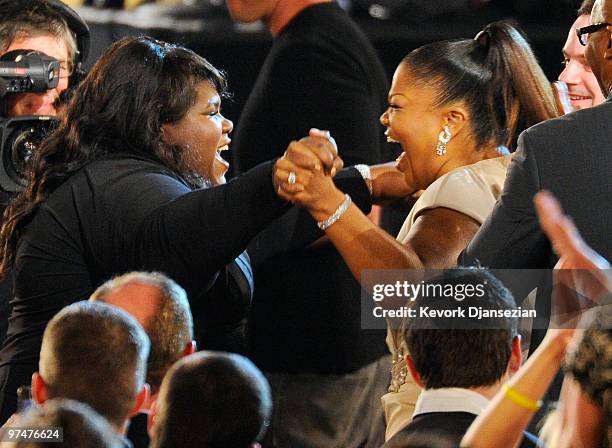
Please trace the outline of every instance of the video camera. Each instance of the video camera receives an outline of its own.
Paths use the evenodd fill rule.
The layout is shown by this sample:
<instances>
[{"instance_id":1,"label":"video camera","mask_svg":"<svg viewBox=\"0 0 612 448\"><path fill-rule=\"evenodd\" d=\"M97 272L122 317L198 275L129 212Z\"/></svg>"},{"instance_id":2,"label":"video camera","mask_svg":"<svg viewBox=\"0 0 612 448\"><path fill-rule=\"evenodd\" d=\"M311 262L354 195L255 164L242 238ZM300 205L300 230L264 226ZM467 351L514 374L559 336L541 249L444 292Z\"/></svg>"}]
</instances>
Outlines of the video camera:
<instances>
[{"instance_id":1,"label":"video camera","mask_svg":"<svg viewBox=\"0 0 612 448\"><path fill-rule=\"evenodd\" d=\"M31 158L33 153L43 140L55 127L56 119L49 116L33 116L7 117L8 107L7 108L8 95L30 92L42 92L57 87L60 75L60 62L42 53L29 50L16 50L7 53L0 58L0 189L10 193L21 191L26 185L26 167Z\"/></svg>"}]
</instances>

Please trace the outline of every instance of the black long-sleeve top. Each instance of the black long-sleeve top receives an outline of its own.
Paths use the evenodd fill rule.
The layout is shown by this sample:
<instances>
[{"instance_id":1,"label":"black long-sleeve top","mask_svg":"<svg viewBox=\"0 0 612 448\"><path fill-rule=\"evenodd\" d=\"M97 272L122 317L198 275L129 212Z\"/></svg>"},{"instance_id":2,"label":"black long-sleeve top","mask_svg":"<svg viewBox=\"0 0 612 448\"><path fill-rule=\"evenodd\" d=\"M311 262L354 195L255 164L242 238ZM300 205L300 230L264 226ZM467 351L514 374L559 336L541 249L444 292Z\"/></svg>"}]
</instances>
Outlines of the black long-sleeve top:
<instances>
[{"instance_id":1,"label":"black long-sleeve top","mask_svg":"<svg viewBox=\"0 0 612 448\"><path fill-rule=\"evenodd\" d=\"M0 364L37 362L44 328L53 315L66 305L87 298L102 282L115 275L134 270L152 270L164 272L185 288L192 302L201 298L212 286L222 268L233 261L245 248L253 236L286 209L286 204L275 195L271 180L272 163L264 164L228 184L215 188L193 191L175 175L160 164L131 156L123 155L93 162L82 169L52 193L36 212L32 220L25 228L17 250L14 269L15 293L7 340L0 356Z\"/></svg>"},{"instance_id":2,"label":"black long-sleeve top","mask_svg":"<svg viewBox=\"0 0 612 448\"><path fill-rule=\"evenodd\" d=\"M92 162L70 178L48 197L25 228L17 250L14 268L15 292L7 339L0 355L0 366L7 364L37 364L44 329L49 320L63 307L76 301L87 299L97 286L113 276L135 270L161 271L186 288L198 333L199 318L205 319L205 348L228 349L221 333L236 326L247 315L250 297L244 298L244 291L227 291L231 284L226 267L239 256L253 237L288 210L274 225L277 241L287 250L307 244L322 235L305 210L290 207L275 194L271 179L272 162L263 164L222 186L193 191L166 167L148 160L124 154ZM369 193L359 173L353 168L339 173L335 179L337 186L351 194L355 202L367 212L371 205Z\"/></svg>"}]
</instances>

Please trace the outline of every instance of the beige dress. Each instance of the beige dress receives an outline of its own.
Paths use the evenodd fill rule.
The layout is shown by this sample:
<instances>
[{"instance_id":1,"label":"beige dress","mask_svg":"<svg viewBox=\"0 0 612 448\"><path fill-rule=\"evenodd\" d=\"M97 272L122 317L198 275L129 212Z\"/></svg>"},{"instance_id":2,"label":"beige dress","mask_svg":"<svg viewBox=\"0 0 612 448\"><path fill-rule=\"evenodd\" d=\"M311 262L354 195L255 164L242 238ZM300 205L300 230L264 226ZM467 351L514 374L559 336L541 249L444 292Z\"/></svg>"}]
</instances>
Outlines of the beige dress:
<instances>
[{"instance_id":1,"label":"beige dress","mask_svg":"<svg viewBox=\"0 0 612 448\"><path fill-rule=\"evenodd\" d=\"M490 159L456 169L439 178L427 188L415 204L400 230L397 240L403 243L407 240L410 229L420 214L425 210L442 207L458 211L472 218L481 225L492 209L502 190L511 155ZM389 329L387 333L387 344L393 358L390 391L382 397L382 403L387 423L386 436L387 440L410 422L420 390L408 373L404 360L406 352L400 332Z\"/></svg>"}]
</instances>

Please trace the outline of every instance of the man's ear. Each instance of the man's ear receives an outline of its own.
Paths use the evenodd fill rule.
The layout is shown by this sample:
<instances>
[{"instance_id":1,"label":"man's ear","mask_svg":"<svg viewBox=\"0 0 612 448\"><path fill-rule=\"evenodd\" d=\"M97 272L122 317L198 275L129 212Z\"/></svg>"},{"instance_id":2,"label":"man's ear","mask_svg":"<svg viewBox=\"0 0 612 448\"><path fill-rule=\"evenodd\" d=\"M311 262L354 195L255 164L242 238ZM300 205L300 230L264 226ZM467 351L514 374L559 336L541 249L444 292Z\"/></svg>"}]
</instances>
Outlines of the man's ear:
<instances>
[{"instance_id":1,"label":"man's ear","mask_svg":"<svg viewBox=\"0 0 612 448\"><path fill-rule=\"evenodd\" d=\"M41 404L45 403L48 399L48 393L46 385L42 377L39 372L35 372L32 376L31 384L32 394L34 400L37 404Z\"/></svg>"},{"instance_id":2,"label":"man's ear","mask_svg":"<svg viewBox=\"0 0 612 448\"><path fill-rule=\"evenodd\" d=\"M414 361L410 355L406 353L405 358L405 362L407 366L409 372L414 381L419 387L423 389L424 388L422 380L415 366Z\"/></svg>"},{"instance_id":3,"label":"man's ear","mask_svg":"<svg viewBox=\"0 0 612 448\"><path fill-rule=\"evenodd\" d=\"M612 26L607 26L606 28L608 32L607 34L608 36L608 41L606 49L604 55L605 59L612 59Z\"/></svg>"},{"instance_id":4,"label":"man's ear","mask_svg":"<svg viewBox=\"0 0 612 448\"><path fill-rule=\"evenodd\" d=\"M130 418L138 414L142 408L144 404L148 402L150 395L150 387L148 383L145 383L141 391L137 394L134 405L130 413Z\"/></svg>"},{"instance_id":5,"label":"man's ear","mask_svg":"<svg viewBox=\"0 0 612 448\"><path fill-rule=\"evenodd\" d=\"M515 335L512 341L512 350L510 358L508 363L507 372L511 375L513 374L521 367L522 363L521 337L520 335Z\"/></svg>"},{"instance_id":6,"label":"man's ear","mask_svg":"<svg viewBox=\"0 0 612 448\"><path fill-rule=\"evenodd\" d=\"M147 418L147 432L151 440L153 439L154 426L155 426L156 419L157 413L158 399L159 395L152 401Z\"/></svg>"},{"instance_id":7,"label":"man's ear","mask_svg":"<svg viewBox=\"0 0 612 448\"><path fill-rule=\"evenodd\" d=\"M184 357L188 356L196 352L197 348L197 346L196 341L192 340L186 344L181 356L181 358Z\"/></svg>"}]
</instances>

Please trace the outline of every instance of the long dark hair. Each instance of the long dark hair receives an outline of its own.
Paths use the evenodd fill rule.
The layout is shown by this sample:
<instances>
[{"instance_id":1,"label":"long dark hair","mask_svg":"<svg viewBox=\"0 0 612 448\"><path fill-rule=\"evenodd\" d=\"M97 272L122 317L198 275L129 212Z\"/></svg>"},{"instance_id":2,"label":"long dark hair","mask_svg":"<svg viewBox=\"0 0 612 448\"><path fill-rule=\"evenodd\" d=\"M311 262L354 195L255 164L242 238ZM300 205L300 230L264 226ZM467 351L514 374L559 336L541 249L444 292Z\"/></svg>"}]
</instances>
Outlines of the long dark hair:
<instances>
[{"instance_id":1,"label":"long dark hair","mask_svg":"<svg viewBox=\"0 0 612 448\"><path fill-rule=\"evenodd\" d=\"M200 186L199 179L189 167L184 149L163 142L161 130L162 124L176 122L182 118L196 101L198 84L208 80L222 96L226 91L226 80L223 74L203 58L187 49L146 37L129 37L116 42L107 49L75 92L56 131L46 139L35 154L28 175L28 187L17 196L6 210L0 234L0 273L4 273L13 263L17 244L23 228L32 218L39 205L59 186L88 163L112 153L127 153L147 158L162 164L192 187Z\"/></svg>"},{"instance_id":2,"label":"long dark hair","mask_svg":"<svg viewBox=\"0 0 612 448\"><path fill-rule=\"evenodd\" d=\"M511 149L515 148L518 136L524 129L540 122L560 115L549 83L523 34L511 24L504 22L495 22L486 26L474 39L443 41L425 45L408 54L403 60L417 80L437 92L436 107L459 101L464 102L471 112L471 126L476 145L479 149L491 144L504 145Z\"/></svg>"}]
</instances>

